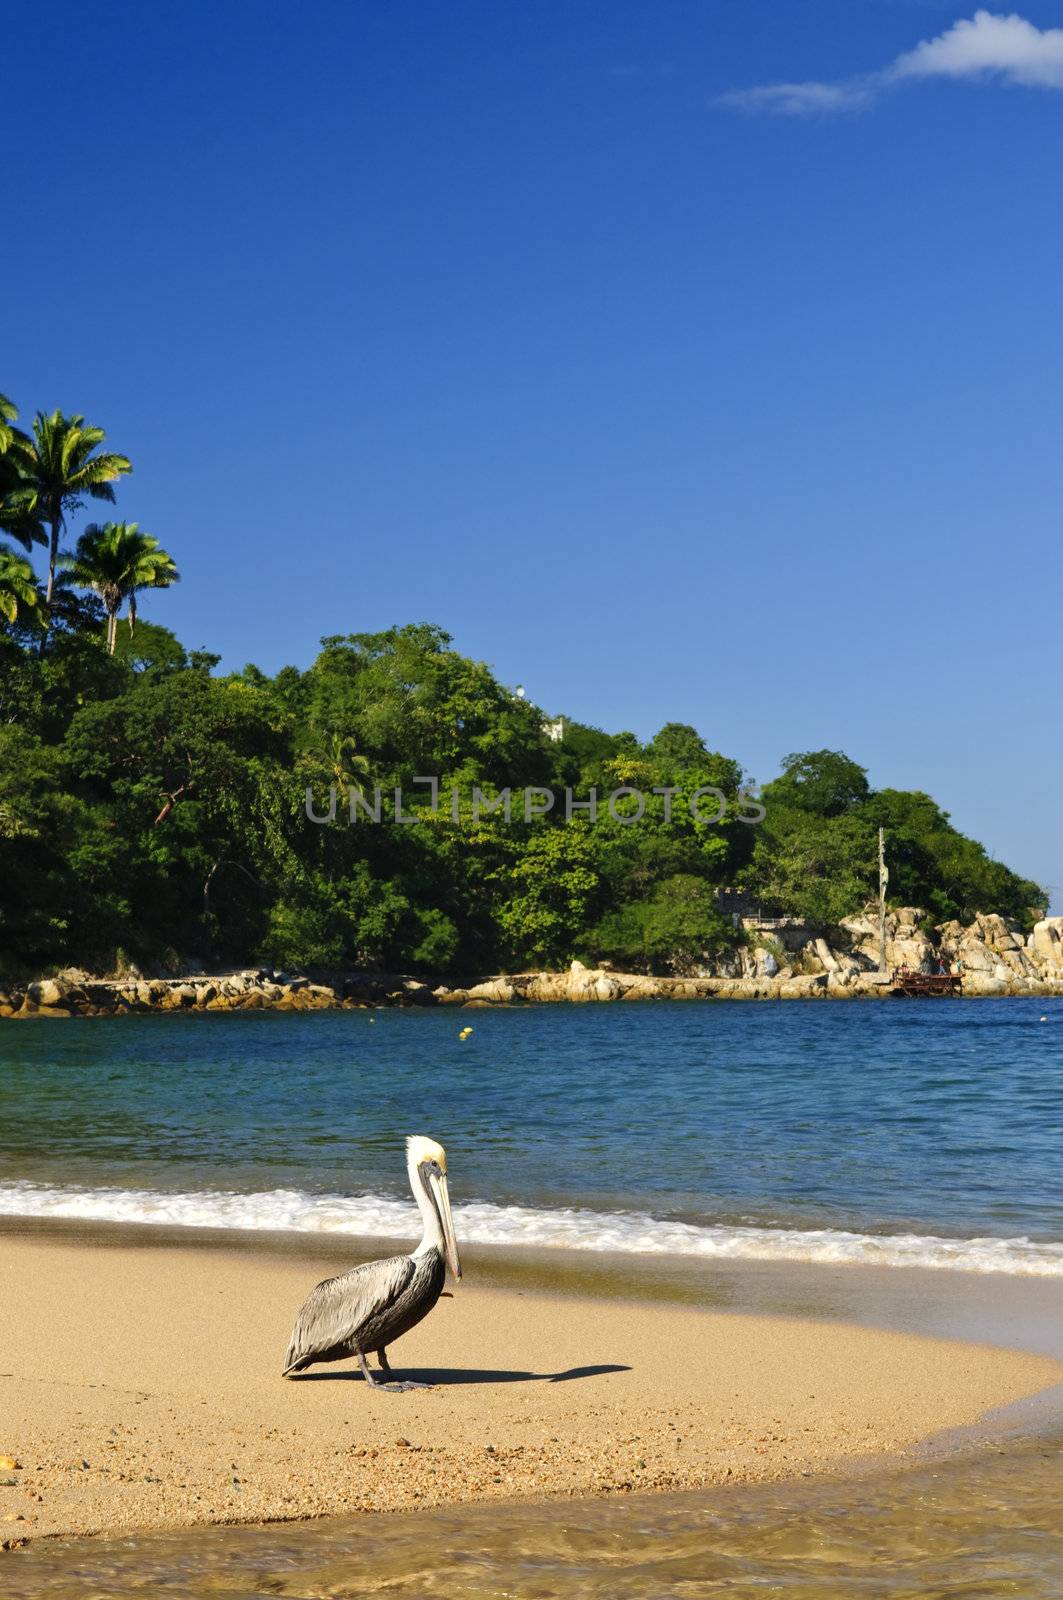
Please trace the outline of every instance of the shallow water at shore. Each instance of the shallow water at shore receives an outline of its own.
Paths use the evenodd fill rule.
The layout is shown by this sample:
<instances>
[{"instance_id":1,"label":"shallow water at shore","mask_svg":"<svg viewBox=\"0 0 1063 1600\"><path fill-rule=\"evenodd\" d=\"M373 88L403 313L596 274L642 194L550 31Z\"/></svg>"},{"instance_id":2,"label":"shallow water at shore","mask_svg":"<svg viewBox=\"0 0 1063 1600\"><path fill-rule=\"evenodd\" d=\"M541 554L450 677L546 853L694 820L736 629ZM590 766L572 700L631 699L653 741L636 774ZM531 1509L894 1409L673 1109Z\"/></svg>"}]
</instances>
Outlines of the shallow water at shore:
<instances>
[{"instance_id":1,"label":"shallow water at shore","mask_svg":"<svg viewBox=\"0 0 1063 1600\"><path fill-rule=\"evenodd\" d=\"M147 1594L186 1600L280 1596L293 1600L349 1600L368 1595L524 1600L655 1600L680 1595L689 1600L725 1593L740 1600L771 1594L794 1600L940 1600L1021 1596L1026 1600L1058 1600L1063 1584L1063 1438L1053 1438L841 1482L811 1481L685 1495L458 1509L293 1526L226 1528L127 1539L48 1542L6 1556L0 1569L6 1600L104 1600Z\"/></svg>"}]
</instances>

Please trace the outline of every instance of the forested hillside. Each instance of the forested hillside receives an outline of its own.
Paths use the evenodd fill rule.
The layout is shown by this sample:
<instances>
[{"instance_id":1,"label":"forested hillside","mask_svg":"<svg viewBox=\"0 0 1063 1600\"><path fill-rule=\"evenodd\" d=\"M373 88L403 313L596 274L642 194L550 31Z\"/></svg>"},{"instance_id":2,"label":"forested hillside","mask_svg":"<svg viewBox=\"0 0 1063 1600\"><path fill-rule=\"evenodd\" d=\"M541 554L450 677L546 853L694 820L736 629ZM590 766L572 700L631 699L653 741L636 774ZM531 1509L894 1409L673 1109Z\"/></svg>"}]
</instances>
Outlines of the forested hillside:
<instances>
[{"instance_id":1,"label":"forested hillside","mask_svg":"<svg viewBox=\"0 0 1063 1600\"><path fill-rule=\"evenodd\" d=\"M691 727L669 722L648 742L563 719L561 739L549 737L544 711L497 681L487 666L458 654L444 630L426 623L327 638L310 668L218 674L219 656L185 649L168 629L136 618L136 594L179 581L174 557L136 523L86 521L93 500L134 499L127 458L109 453L102 431L54 412L22 431L14 406L0 400L0 778L0 974L25 974L73 964L101 971L132 961L146 969L265 960L284 966L374 966L442 974L559 965L577 957L656 972L684 971L739 939L719 890L744 890L768 908L828 923L860 908L877 887L877 828L887 828L893 903L925 905L939 919L990 911L1032 920L1047 898L955 830L927 794L870 789L862 767L830 750L786 757L781 775L761 789L762 821L739 759L718 753ZM586 799L595 787L598 816L564 803ZM366 798L352 823L347 798L352 787ZM395 788L414 823L395 820ZM511 815L487 807L507 789ZM366 817L381 789L381 822ZM551 791L534 799L526 818L526 788ZM423 781L438 779L437 805Z\"/></svg>"}]
</instances>

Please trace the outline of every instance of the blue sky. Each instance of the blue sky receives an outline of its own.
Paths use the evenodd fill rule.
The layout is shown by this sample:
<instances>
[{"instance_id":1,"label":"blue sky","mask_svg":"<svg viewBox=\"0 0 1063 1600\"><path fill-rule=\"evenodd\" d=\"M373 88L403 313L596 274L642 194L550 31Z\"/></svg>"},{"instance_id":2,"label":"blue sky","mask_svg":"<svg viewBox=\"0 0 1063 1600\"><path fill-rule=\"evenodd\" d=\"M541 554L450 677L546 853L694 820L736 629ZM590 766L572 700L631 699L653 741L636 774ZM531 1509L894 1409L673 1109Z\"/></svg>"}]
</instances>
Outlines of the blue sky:
<instances>
[{"instance_id":1,"label":"blue sky","mask_svg":"<svg viewBox=\"0 0 1063 1600\"><path fill-rule=\"evenodd\" d=\"M1060 183L1063 109L1063 2L1022 6L1020 26L934 0L734 0L381 6L366 2L70 6L5 16L4 106L17 227L8 236L0 386L22 406L84 411L136 465L118 504L175 553L185 581L144 610L231 665L308 663L320 636L428 618L550 710L647 735L668 718L689 721L763 781L791 749L844 747L879 785L926 788L994 852L1041 881L1063 887L1060 614L1063 443Z\"/></svg>"}]
</instances>

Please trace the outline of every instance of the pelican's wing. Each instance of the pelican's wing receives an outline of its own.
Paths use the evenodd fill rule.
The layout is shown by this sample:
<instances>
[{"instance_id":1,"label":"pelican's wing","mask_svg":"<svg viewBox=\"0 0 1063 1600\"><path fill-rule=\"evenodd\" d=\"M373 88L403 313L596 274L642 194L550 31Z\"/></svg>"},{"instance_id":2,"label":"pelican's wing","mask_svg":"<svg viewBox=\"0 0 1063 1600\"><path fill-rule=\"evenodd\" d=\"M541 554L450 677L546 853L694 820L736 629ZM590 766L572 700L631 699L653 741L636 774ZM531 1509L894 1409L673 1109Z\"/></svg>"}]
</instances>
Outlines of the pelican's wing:
<instances>
[{"instance_id":1,"label":"pelican's wing","mask_svg":"<svg viewBox=\"0 0 1063 1600\"><path fill-rule=\"evenodd\" d=\"M297 1318L284 1363L284 1375L323 1356L327 1352L352 1341L368 1318L390 1306L408 1286L417 1270L410 1256L398 1256L361 1265L339 1276L322 1281L309 1294Z\"/></svg>"}]
</instances>

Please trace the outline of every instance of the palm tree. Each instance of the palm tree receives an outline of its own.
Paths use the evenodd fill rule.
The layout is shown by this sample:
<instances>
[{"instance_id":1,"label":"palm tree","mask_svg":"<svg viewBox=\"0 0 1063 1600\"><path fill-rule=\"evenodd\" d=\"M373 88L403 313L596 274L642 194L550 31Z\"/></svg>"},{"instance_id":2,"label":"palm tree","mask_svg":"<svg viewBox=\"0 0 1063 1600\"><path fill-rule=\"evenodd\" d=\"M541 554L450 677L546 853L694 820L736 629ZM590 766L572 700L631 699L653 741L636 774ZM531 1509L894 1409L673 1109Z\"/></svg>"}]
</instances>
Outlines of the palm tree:
<instances>
[{"instance_id":1,"label":"palm tree","mask_svg":"<svg viewBox=\"0 0 1063 1600\"><path fill-rule=\"evenodd\" d=\"M358 753L356 741L353 737L333 733L326 736L320 743L305 751L300 759L316 770L323 768L329 772L333 782L338 786L345 789L370 774L370 763L367 757Z\"/></svg>"},{"instance_id":2,"label":"palm tree","mask_svg":"<svg viewBox=\"0 0 1063 1600\"><path fill-rule=\"evenodd\" d=\"M36 585L36 579L31 564L16 552L5 546L0 546L0 617L12 625L19 621L20 613L28 613L34 617L39 616L38 608L40 599Z\"/></svg>"},{"instance_id":3,"label":"palm tree","mask_svg":"<svg viewBox=\"0 0 1063 1600\"><path fill-rule=\"evenodd\" d=\"M13 426L18 414L15 405L5 396L0 393L0 455L4 454L11 444L16 431Z\"/></svg>"},{"instance_id":4,"label":"palm tree","mask_svg":"<svg viewBox=\"0 0 1063 1600\"><path fill-rule=\"evenodd\" d=\"M337 783L347 786L357 778L367 776L370 770L370 764L367 757L357 752L357 746L354 738L333 733L329 738L324 751L325 762L331 769Z\"/></svg>"},{"instance_id":5,"label":"palm tree","mask_svg":"<svg viewBox=\"0 0 1063 1600\"><path fill-rule=\"evenodd\" d=\"M15 492L25 487L12 446L18 441L24 441L25 437L14 425L17 417L17 409L7 397L0 393L0 529L18 541L27 551L34 543L46 543L46 534L38 518L23 507L15 505L12 498Z\"/></svg>"},{"instance_id":6,"label":"palm tree","mask_svg":"<svg viewBox=\"0 0 1063 1600\"><path fill-rule=\"evenodd\" d=\"M130 631L134 628L136 617L136 593L143 588L165 588L178 581L180 576L171 557L153 536L141 531L136 523L113 523L89 524L79 538L74 553L60 556L60 565L75 586L90 589L100 596L107 614L107 642L109 654L115 651L118 615L123 601L128 600Z\"/></svg>"},{"instance_id":7,"label":"palm tree","mask_svg":"<svg viewBox=\"0 0 1063 1600\"><path fill-rule=\"evenodd\" d=\"M38 412L33 421L32 438L15 429L7 452L21 481L8 495L6 504L22 516L32 516L48 526L49 558L45 605L51 604L61 535L69 512L79 509L86 497L114 502L113 481L132 470L130 460L116 453L96 452L106 437L103 429L86 425L82 415L67 417L57 410L49 416Z\"/></svg>"}]
</instances>

